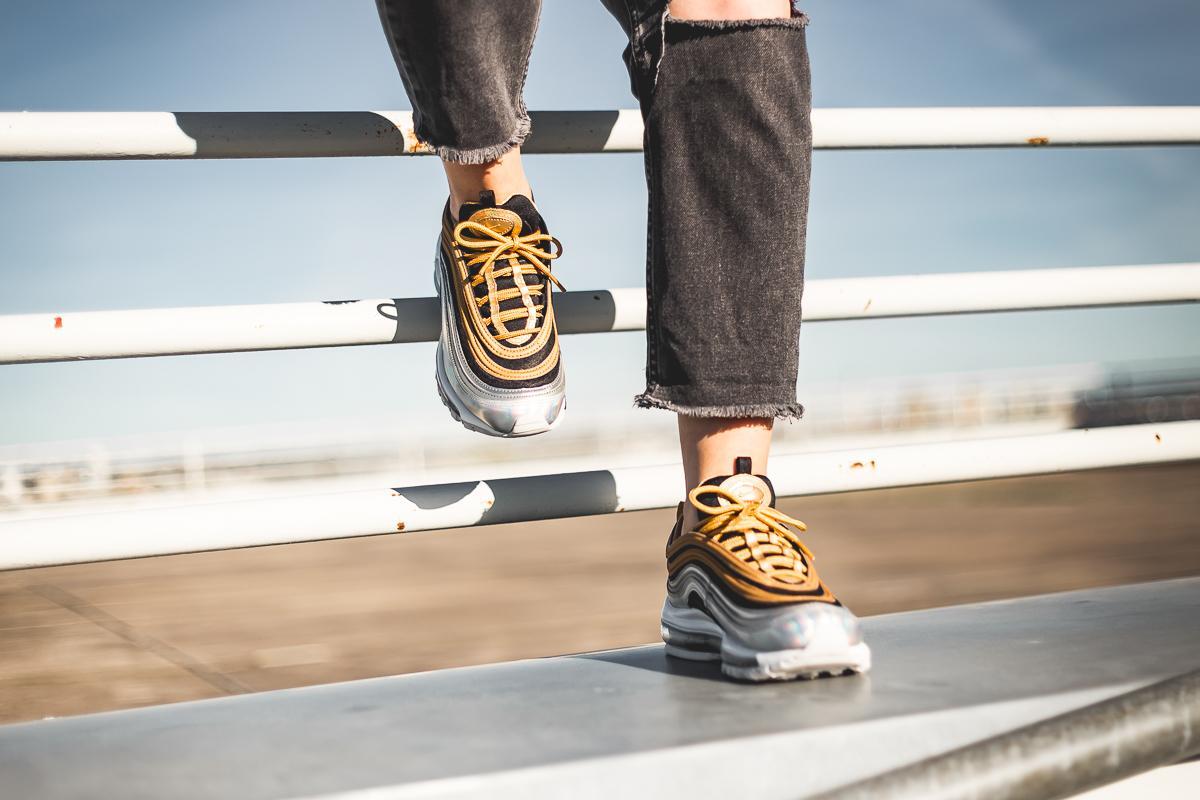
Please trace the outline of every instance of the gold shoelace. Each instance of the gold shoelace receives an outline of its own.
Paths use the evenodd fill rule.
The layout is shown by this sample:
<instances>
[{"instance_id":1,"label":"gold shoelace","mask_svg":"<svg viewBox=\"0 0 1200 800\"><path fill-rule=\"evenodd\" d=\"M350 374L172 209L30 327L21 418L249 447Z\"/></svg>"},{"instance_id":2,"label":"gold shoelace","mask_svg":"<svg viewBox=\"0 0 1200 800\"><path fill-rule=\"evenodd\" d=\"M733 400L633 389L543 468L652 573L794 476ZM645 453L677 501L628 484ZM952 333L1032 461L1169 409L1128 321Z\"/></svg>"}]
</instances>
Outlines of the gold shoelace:
<instances>
[{"instance_id":1,"label":"gold shoelace","mask_svg":"<svg viewBox=\"0 0 1200 800\"><path fill-rule=\"evenodd\" d=\"M701 485L689 492L689 501L697 510L710 516L694 532L705 535L741 560L776 579L791 583L802 583L807 579L808 562L814 555L787 526L790 525L801 531L807 530L805 524L766 504L744 501L728 490L713 485ZM716 495L728 501L728 505L709 505L700 500L700 495Z\"/></svg>"},{"instance_id":2,"label":"gold shoelace","mask_svg":"<svg viewBox=\"0 0 1200 800\"><path fill-rule=\"evenodd\" d=\"M469 281L472 289L487 281L489 290L485 297L475 299L479 307L490 304L490 316L483 318L484 325L491 324L497 331L496 339L503 340L537 333L541 325L509 331L505 323L527 318L532 314L535 320L543 316L544 304L533 304L533 297L542 293L543 286L515 287L499 290L495 289L495 279L518 275L542 275L562 291L564 286L553 276L547 262L562 255L562 245L555 237L539 232L523 235L510 235L501 234L482 224L468 220L459 223L454 230L454 241L465 250L482 251L464 261L469 271L479 266ZM524 296L527 292L532 306L523 303L522 307L502 310L498 307L502 301ZM536 245L549 242L551 249L547 250ZM479 237L463 235L469 231ZM498 266L498 261L507 261L506 265Z\"/></svg>"}]
</instances>

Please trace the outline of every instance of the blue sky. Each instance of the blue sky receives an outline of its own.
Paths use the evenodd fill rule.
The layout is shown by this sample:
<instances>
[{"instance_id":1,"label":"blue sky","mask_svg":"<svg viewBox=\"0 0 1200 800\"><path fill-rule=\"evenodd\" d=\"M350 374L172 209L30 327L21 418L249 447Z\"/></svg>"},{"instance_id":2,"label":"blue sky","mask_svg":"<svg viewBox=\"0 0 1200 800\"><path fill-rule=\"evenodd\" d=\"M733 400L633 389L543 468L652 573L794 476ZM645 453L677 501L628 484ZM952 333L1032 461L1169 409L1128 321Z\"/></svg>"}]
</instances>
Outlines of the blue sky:
<instances>
[{"instance_id":1,"label":"blue sky","mask_svg":"<svg viewBox=\"0 0 1200 800\"><path fill-rule=\"evenodd\" d=\"M0 164L0 313L17 313L432 294L429 259L445 189L433 159L322 159L304 160ZM1089 150L823 152L815 157L807 268L809 278L1200 260L1200 148L1109 148ZM311 110L409 108L370 0L209 0L202 2L45 0L35 3L0 4L0 110ZM1191 2L876 0L852 3L814 0L807 4L815 106L1200 104L1200 7ZM431 344L7 367L0 370L0 443L262 422L397 413L451 427L433 391ZM809 325L802 336L802 387L876 376L1078 362L1200 356L1200 308L1165 307ZM642 284L645 202L640 155L530 156L527 164L544 211L567 250L557 272L570 289ZM547 1L526 98L534 109L630 107L619 30L597 2ZM642 384L642 334L567 337L564 343L574 418L626 408Z\"/></svg>"}]
</instances>

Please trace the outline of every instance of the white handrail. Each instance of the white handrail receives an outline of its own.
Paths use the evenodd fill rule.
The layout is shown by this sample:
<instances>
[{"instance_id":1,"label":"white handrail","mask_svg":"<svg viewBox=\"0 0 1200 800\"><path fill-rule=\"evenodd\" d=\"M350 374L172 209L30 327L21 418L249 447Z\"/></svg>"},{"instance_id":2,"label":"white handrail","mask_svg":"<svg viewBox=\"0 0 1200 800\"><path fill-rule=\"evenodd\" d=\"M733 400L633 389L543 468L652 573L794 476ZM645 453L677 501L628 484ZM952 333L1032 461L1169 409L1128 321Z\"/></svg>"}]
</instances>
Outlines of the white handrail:
<instances>
[{"instance_id":1,"label":"white handrail","mask_svg":"<svg viewBox=\"0 0 1200 800\"><path fill-rule=\"evenodd\" d=\"M0 316L0 364L395 343L435 340L441 325L435 298L377 299L355 301L87 312L61 312ZM1005 311L1200 302L1200 263L1171 264L913 275L809 281L805 289L804 316L805 321L868 319ZM574 292L560 295L555 303L562 333L586 333L642 329L645 324L645 290L631 288Z\"/></svg>"},{"instance_id":2,"label":"white handrail","mask_svg":"<svg viewBox=\"0 0 1200 800\"><path fill-rule=\"evenodd\" d=\"M682 479L678 465L578 472L451 484L28 519L0 523L0 569L8 569L502 523L661 508L676 504ZM1200 421L1184 421L1000 438L916 444L773 457L772 477L780 496L798 496L1195 459L1200 458Z\"/></svg>"},{"instance_id":3,"label":"white handrail","mask_svg":"<svg viewBox=\"0 0 1200 800\"><path fill-rule=\"evenodd\" d=\"M327 112L0 112L0 160L181 159L426 155L432 151L415 136L409 111ZM833 108L815 109L812 114L814 147L821 149L1154 145L1200 143L1200 106L1125 106L1117 107L981 107ZM522 150L532 153L632 152L642 149L642 121L637 110L533 112L533 133Z\"/></svg>"}]
</instances>

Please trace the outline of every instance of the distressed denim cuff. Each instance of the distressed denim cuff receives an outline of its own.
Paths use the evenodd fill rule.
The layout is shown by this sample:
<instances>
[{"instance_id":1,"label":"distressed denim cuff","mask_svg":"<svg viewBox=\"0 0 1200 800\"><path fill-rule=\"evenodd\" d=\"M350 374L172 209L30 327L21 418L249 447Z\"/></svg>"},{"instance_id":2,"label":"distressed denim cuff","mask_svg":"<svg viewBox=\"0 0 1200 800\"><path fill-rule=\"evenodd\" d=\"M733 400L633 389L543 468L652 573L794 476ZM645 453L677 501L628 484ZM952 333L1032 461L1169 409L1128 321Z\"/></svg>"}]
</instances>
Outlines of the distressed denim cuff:
<instances>
[{"instance_id":1,"label":"distressed denim cuff","mask_svg":"<svg viewBox=\"0 0 1200 800\"><path fill-rule=\"evenodd\" d=\"M530 131L530 119L522 96L541 7L541 0L442 0L438 2L413 2L409 0L377 0L381 21L412 105L416 136L447 162L472 165L493 161L524 142Z\"/></svg>"},{"instance_id":2,"label":"distressed denim cuff","mask_svg":"<svg viewBox=\"0 0 1200 800\"><path fill-rule=\"evenodd\" d=\"M645 392L635 397L634 402L637 407L670 411L683 416L703 418L750 419L801 419L804 407L795 400L794 388L734 385L726 383L707 387L694 385L670 387L650 384ZM749 398L770 400L777 398L779 402L744 402Z\"/></svg>"},{"instance_id":3,"label":"distressed denim cuff","mask_svg":"<svg viewBox=\"0 0 1200 800\"><path fill-rule=\"evenodd\" d=\"M514 148L521 146L529 135L531 130L531 121L528 113L524 111L518 119L514 132L504 141L496 144L473 148L463 148L426 140L418 134L418 138L433 148L438 156L446 162L467 165L478 165L496 160Z\"/></svg>"}]
</instances>

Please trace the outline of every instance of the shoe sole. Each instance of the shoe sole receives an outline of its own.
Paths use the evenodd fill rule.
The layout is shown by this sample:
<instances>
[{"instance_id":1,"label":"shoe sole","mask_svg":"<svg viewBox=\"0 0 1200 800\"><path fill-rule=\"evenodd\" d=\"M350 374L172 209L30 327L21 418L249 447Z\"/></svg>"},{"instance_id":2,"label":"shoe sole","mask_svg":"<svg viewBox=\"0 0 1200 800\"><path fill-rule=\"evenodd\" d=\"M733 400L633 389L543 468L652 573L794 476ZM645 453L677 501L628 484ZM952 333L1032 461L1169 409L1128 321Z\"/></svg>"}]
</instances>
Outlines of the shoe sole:
<instances>
[{"instance_id":1,"label":"shoe sole","mask_svg":"<svg viewBox=\"0 0 1200 800\"><path fill-rule=\"evenodd\" d=\"M435 360L435 381L440 399L453 418L466 429L473 432L497 438L521 438L545 433L554 429L562 420L566 412L566 402L565 398L554 421L543 426L528 428L516 433L496 430L470 411L449 385L449 380L445 373L443 348L446 346L443 340L443 335L439 335L438 345ZM434 269L434 283L440 306L443 292L441 253L440 248L435 252Z\"/></svg>"},{"instance_id":2,"label":"shoe sole","mask_svg":"<svg viewBox=\"0 0 1200 800\"><path fill-rule=\"evenodd\" d=\"M803 680L860 674L869 671L871 664L870 648L864 643L847 646L842 643L825 644L816 642L806 648L769 651L754 651L729 642L720 626L703 612L689 608L678 608L668 605L661 620L662 634L667 655L691 661L720 661L722 674L732 678L752 682L780 681L799 679Z\"/></svg>"}]
</instances>

